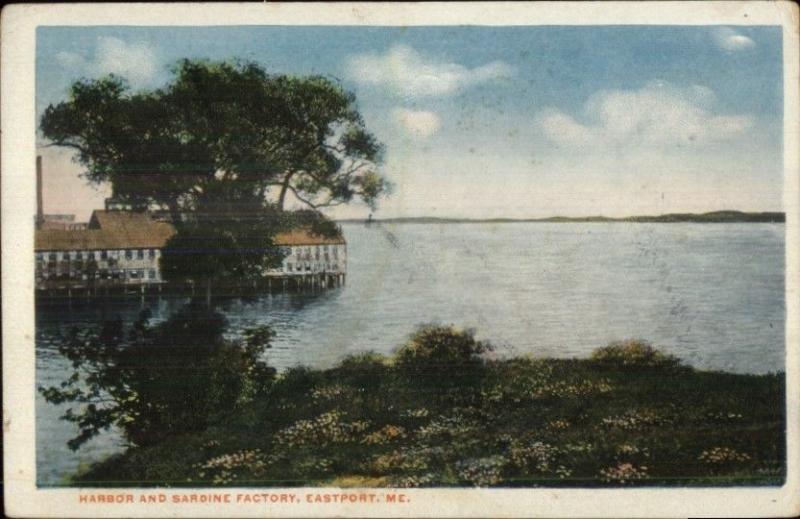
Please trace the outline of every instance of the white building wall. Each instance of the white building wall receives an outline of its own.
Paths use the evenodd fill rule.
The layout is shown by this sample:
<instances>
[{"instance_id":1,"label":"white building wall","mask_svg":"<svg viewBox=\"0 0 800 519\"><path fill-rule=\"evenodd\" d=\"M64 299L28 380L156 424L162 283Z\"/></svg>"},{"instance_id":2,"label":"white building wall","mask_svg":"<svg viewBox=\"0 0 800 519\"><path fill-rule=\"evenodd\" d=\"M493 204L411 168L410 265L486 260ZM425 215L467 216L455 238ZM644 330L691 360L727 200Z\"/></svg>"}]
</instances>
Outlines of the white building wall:
<instances>
[{"instance_id":1,"label":"white building wall","mask_svg":"<svg viewBox=\"0 0 800 519\"><path fill-rule=\"evenodd\" d=\"M286 255L283 260L280 273L291 274L323 273L340 274L346 273L347 265L347 253L345 244L329 244L327 245L294 245L285 247Z\"/></svg>"},{"instance_id":2,"label":"white building wall","mask_svg":"<svg viewBox=\"0 0 800 519\"><path fill-rule=\"evenodd\" d=\"M163 282L159 264L162 252L158 249L114 249L110 250L76 251L44 251L36 252L36 281L69 281L75 283L87 282L91 278L103 282L131 285L158 283ZM326 245L296 245L284 247L286 254L280 268L270 270L270 274L300 275L317 273L338 274L345 274L347 270L347 253L346 244L330 244Z\"/></svg>"},{"instance_id":3,"label":"white building wall","mask_svg":"<svg viewBox=\"0 0 800 519\"><path fill-rule=\"evenodd\" d=\"M159 264L161 253L159 249L112 249L108 250L76 251L42 251L36 253L36 280L60 280L77 282L87 281L91 278L102 281L112 280L120 284L146 284L162 282Z\"/></svg>"}]
</instances>

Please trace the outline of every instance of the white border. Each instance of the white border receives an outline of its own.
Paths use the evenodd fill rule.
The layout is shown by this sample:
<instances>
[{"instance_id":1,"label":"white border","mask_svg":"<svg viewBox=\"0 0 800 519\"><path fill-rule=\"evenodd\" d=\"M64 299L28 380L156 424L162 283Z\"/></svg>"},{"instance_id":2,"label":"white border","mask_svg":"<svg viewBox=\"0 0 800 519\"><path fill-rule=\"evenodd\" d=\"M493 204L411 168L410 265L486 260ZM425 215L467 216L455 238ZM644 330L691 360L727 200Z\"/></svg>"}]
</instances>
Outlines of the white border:
<instances>
[{"instance_id":1,"label":"white border","mask_svg":"<svg viewBox=\"0 0 800 519\"><path fill-rule=\"evenodd\" d=\"M800 515L798 424L800 417L800 377L798 276L800 272L800 181L799 166L800 134L798 98L798 7L792 2L720 2L613 2L579 3L572 2L439 4L138 4L12 5L2 10L1 49L2 194L3 384L6 514L19 517L324 517L328 516L467 517L504 517L533 516L564 517L725 516L748 517ZM34 74L36 25L357 25L614 25L618 24L669 25L779 25L783 27L784 75L784 130L786 238L786 329L787 351L786 362L788 445L788 479L782 488L754 489L527 489L523 490L429 489L408 490L409 504L393 506L323 505L240 505L228 507L201 505L150 506L132 505L78 505L78 489L37 489L35 485L34 399L33 242L31 217L35 212L35 182L32 173L35 155ZM131 489L133 495L187 492Z\"/></svg>"}]
</instances>

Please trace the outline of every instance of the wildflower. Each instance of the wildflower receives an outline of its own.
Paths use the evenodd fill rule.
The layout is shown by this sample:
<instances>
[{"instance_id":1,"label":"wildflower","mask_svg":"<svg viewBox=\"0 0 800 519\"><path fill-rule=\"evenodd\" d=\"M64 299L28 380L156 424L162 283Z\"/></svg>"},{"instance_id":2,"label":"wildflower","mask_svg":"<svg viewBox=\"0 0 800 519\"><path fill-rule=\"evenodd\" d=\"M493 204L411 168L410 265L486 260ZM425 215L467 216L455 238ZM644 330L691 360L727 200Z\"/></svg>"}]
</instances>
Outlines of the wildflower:
<instances>
[{"instance_id":1,"label":"wildflower","mask_svg":"<svg viewBox=\"0 0 800 519\"><path fill-rule=\"evenodd\" d=\"M347 387L337 384L329 386L325 386L312 390L310 395L313 400L318 401L322 400L325 401L329 401L339 399L346 395Z\"/></svg>"},{"instance_id":2,"label":"wildflower","mask_svg":"<svg viewBox=\"0 0 800 519\"><path fill-rule=\"evenodd\" d=\"M368 435L363 438L362 443L369 444L384 444L395 440L404 438L406 436L406 432L404 428L400 426L390 425L386 425L381 429Z\"/></svg>"},{"instance_id":3,"label":"wildflower","mask_svg":"<svg viewBox=\"0 0 800 519\"><path fill-rule=\"evenodd\" d=\"M551 445L539 441L535 441L527 444L514 443L509 449L509 457L512 464L523 469L534 469L541 473L545 473L549 471L558 453L558 449Z\"/></svg>"},{"instance_id":4,"label":"wildflower","mask_svg":"<svg viewBox=\"0 0 800 519\"><path fill-rule=\"evenodd\" d=\"M604 481L625 484L631 481L643 479L647 477L647 467L645 466L636 467L632 463L626 462L621 462L615 467L608 467L600 470L599 474Z\"/></svg>"},{"instance_id":5,"label":"wildflower","mask_svg":"<svg viewBox=\"0 0 800 519\"><path fill-rule=\"evenodd\" d=\"M707 412L706 417L712 420L725 422L728 421L737 421L743 419L743 415L739 413L719 411L714 412Z\"/></svg>"},{"instance_id":6,"label":"wildflower","mask_svg":"<svg viewBox=\"0 0 800 519\"><path fill-rule=\"evenodd\" d=\"M566 429L570 427L570 422L566 420L562 419L558 419L556 420L550 421L547 425L548 428L554 430L562 430Z\"/></svg>"},{"instance_id":7,"label":"wildflower","mask_svg":"<svg viewBox=\"0 0 800 519\"><path fill-rule=\"evenodd\" d=\"M594 445L588 442L582 441L565 444L563 450L570 452L582 452L586 453L594 451Z\"/></svg>"},{"instance_id":8,"label":"wildflower","mask_svg":"<svg viewBox=\"0 0 800 519\"><path fill-rule=\"evenodd\" d=\"M724 464L732 462L742 462L750 460L751 458L748 454L737 451L735 449L727 447L715 447L710 450L702 452L698 458L699 461L710 464Z\"/></svg>"},{"instance_id":9,"label":"wildflower","mask_svg":"<svg viewBox=\"0 0 800 519\"><path fill-rule=\"evenodd\" d=\"M561 479L569 478L572 474L572 470L569 469L562 465L559 465L555 471L556 475Z\"/></svg>"},{"instance_id":10,"label":"wildflower","mask_svg":"<svg viewBox=\"0 0 800 519\"><path fill-rule=\"evenodd\" d=\"M374 469L380 472L390 472L399 470L403 472L424 470L428 468L430 459L433 455L438 454L437 450L420 448L399 449L390 453L377 456L373 461L372 465Z\"/></svg>"},{"instance_id":11,"label":"wildflower","mask_svg":"<svg viewBox=\"0 0 800 519\"><path fill-rule=\"evenodd\" d=\"M464 460L456 463L456 468L458 476L462 479L476 486L487 486L494 485L502 481L501 472L506 463L504 456L492 456L483 458Z\"/></svg>"},{"instance_id":12,"label":"wildflower","mask_svg":"<svg viewBox=\"0 0 800 519\"><path fill-rule=\"evenodd\" d=\"M433 484L436 480L435 475L429 472L419 475L413 475L400 478L393 481L393 486L400 488L410 488L426 486Z\"/></svg>"},{"instance_id":13,"label":"wildflower","mask_svg":"<svg viewBox=\"0 0 800 519\"><path fill-rule=\"evenodd\" d=\"M475 421L465 418L460 413L452 416L439 416L426 425L420 428L417 432L418 438L422 440L429 440L439 438L450 438L467 437L472 436L478 425Z\"/></svg>"},{"instance_id":14,"label":"wildflower","mask_svg":"<svg viewBox=\"0 0 800 519\"><path fill-rule=\"evenodd\" d=\"M602 424L609 427L617 427L623 429L635 429L644 426L648 426L666 424L672 421L663 415L651 410L644 409L642 410L635 410L629 411L622 415L608 417L604 417L601 421Z\"/></svg>"},{"instance_id":15,"label":"wildflower","mask_svg":"<svg viewBox=\"0 0 800 519\"><path fill-rule=\"evenodd\" d=\"M262 474L268 464L260 449L248 449L218 456L209 459L202 463L195 464L194 468L198 469L198 477L205 478L210 475L212 484L228 484L239 477L242 473L256 476Z\"/></svg>"},{"instance_id":16,"label":"wildflower","mask_svg":"<svg viewBox=\"0 0 800 519\"><path fill-rule=\"evenodd\" d=\"M641 448L635 445L631 444L622 444L617 447L616 452L618 456L627 457L638 455L649 456L649 450L646 448Z\"/></svg>"},{"instance_id":17,"label":"wildflower","mask_svg":"<svg viewBox=\"0 0 800 519\"><path fill-rule=\"evenodd\" d=\"M400 415L407 418L424 418L429 416L429 410L425 408L418 408L416 409L403 410Z\"/></svg>"},{"instance_id":18,"label":"wildflower","mask_svg":"<svg viewBox=\"0 0 800 519\"><path fill-rule=\"evenodd\" d=\"M291 426L277 432L274 437L275 443L288 447L294 447L308 445L314 445L318 446L339 443L346 443L355 441L357 435L369 427L369 423L365 421L342 422L342 412L332 411L321 415L311 420L301 420L296 422Z\"/></svg>"}]
</instances>

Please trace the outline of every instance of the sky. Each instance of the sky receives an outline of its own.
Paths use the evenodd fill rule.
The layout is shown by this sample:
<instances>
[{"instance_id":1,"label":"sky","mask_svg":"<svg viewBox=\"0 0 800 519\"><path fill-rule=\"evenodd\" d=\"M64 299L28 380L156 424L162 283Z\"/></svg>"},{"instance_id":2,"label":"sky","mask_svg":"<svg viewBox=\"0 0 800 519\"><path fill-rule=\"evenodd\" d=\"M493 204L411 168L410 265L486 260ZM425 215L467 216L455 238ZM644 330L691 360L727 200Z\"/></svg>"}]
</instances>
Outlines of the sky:
<instances>
[{"instance_id":1,"label":"sky","mask_svg":"<svg viewBox=\"0 0 800 519\"><path fill-rule=\"evenodd\" d=\"M171 81L171 67L181 58L238 59L258 62L273 74L321 74L338 81L354 93L367 126L387 147L382 171L395 186L392 195L381 201L375 217L427 216L475 218L653 214L720 210L771 211L782 209L783 129L782 39L780 27L671 26L347 27L316 26L125 27L39 27L37 31L36 92L37 121L48 104L65 100L72 81L114 73L126 78L133 90L154 88ZM45 213L73 213L82 221L103 204L108 186L88 186L69 151L50 146L37 135L44 164ZM365 217L370 210L359 203L331 210L333 218Z\"/></svg>"}]
</instances>

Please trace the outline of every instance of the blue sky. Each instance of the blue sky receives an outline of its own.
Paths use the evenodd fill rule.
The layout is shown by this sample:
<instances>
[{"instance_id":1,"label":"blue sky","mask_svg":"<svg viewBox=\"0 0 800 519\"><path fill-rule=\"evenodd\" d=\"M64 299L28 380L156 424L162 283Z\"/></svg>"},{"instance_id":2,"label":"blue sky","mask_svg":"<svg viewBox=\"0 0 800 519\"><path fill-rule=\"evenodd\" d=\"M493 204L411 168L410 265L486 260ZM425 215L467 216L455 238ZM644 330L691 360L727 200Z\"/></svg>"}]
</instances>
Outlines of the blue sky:
<instances>
[{"instance_id":1,"label":"blue sky","mask_svg":"<svg viewBox=\"0 0 800 519\"><path fill-rule=\"evenodd\" d=\"M170 80L169 66L184 57L254 60L274 73L321 74L338 79L355 94L367 124L387 146L384 173L397 185L393 196L382 203L378 216L417 216L525 217L598 214L617 215L724 209L781 210L782 181L782 46L780 27L584 26L478 27L318 27L228 26L224 27L39 27L37 35L37 118L48 104L63 99L72 80L115 73L127 78L133 88L151 88ZM86 187L68 152L43 147L46 168L45 201L47 212L72 212L85 219L92 207L100 207L105 192ZM367 208L356 206L339 209L332 216L361 216Z\"/></svg>"}]
</instances>

